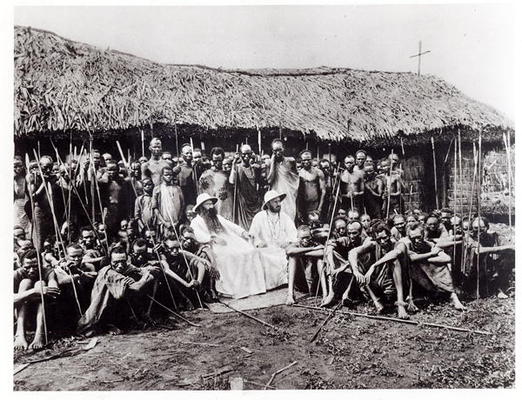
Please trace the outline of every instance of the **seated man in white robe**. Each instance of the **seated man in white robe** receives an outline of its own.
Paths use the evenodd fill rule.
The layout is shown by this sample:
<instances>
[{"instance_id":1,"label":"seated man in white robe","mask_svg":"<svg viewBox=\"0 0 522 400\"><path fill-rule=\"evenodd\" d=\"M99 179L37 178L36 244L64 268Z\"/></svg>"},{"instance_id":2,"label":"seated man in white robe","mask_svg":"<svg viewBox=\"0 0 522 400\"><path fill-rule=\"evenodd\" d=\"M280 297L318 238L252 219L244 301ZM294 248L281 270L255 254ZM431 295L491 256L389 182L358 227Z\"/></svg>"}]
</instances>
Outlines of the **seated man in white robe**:
<instances>
[{"instance_id":1,"label":"seated man in white robe","mask_svg":"<svg viewBox=\"0 0 522 400\"><path fill-rule=\"evenodd\" d=\"M192 220L191 224L196 240L201 243L210 245L215 255L216 265L221 278L216 282L216 290L223 295L235 298L241 298L262 293L287 283L286 270L286 257L282 249L272 248L256 248L250 242L250 235L242 228L217 214L215 207L216 198L204 193L198 196L194 210L198 215Z\"/></svg>"},{"instance_id":2,"label":"seated man in white robe","mask_svg":"<svg viewBox=\"0 0 522 400\"><path fill-rule=\"evenodd\" d=\"M289 283L287 300L287 304L291 304L295 303L294 296L294 286L297 261L307 255L311 257L317 257L316 251L320 252L323 250L312 246L300 246L297 230L292 220L282 209L282 203L286 197L286 194L270 190L265 195L262 210L255 215L250 228L250 234L254 239L254 245L259 248L273 249L273 251L278 251L285 256L289 257L288 269L289 273L288 279Z\"/></svg>"}]
</instances>

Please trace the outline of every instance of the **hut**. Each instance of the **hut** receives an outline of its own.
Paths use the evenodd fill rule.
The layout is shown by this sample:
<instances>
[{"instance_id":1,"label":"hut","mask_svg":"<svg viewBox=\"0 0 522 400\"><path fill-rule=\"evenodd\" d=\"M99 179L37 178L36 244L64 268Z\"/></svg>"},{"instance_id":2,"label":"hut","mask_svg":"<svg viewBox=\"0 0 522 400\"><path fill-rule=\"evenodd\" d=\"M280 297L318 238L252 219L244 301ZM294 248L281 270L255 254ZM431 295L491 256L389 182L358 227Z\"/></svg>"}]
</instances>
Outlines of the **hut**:
<instances>
[{"instance_id":1,"label":"hut","mask_svg":"<svg viewBox=\"0 0 522 400\"><path fill-rule=\"evenodd\" d=\"M46 31L18 26L14 28L14 134L16 151L22 153L38 139L44 151L50 140L79 144L93 136L97 147L105 147L117 154L114 144L116 138L129 148L131 153L141 155L140 137L161 136L169 150L176 152L180 144L191 139L195 145L207 149L219 143L231 152L240 143L248 142L256 150L268 152L272 138L283 137L292 153L307 147L320 157L342 157L363 147L378 157L393 151L401 155L408 190L406 201L411 207L436 205L435 192L441 205L450 204L452 198L464 197L465 183L471 180L468 173L454 196L452 190L452 155L449 146L459 132L467 172L474 142L481 131L483 152L501 149L504 134L511 138L514 134L513 123L491 107L468 98L451 85L435 76L322 67L296 70L226 70L195 65L165 65L110 49L99 49L87 44L75 42ZM433 159L439 176L436 191Z\"/></svg>"}]
</instances>

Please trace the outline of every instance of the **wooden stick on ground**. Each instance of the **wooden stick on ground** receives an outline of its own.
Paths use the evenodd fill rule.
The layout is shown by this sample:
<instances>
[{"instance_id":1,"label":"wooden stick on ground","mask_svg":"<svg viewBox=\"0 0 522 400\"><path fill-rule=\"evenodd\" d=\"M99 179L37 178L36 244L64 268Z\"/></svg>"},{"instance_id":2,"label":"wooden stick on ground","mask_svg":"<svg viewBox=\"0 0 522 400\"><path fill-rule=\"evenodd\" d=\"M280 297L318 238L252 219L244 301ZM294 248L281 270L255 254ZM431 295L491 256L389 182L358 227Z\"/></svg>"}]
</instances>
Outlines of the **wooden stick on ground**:
<instances>
[{"instance_id":1,"label":"wooden stick on ground","mask_svg":"<svg viewBox=\"0 0 522 400\"><path fill-rule=\"evenodd\" d=\"M486 335L492 335L492 333L487 331L474 330L446 325L434 323L424 322L420 322L409 320L405 320L397 318L382 316L365 314L361 313L345 311L336 311L341 314L354 316L377 320L381 320L397 322L411 325L422 326L427 326L441 328L455 331L472 333ZM292 306L296 307L319 311L325 313L330 312L329 310L322 308L312 306L308 306L304 305L295 304Z\"/></svg>"},{"instance_id":2,"label":"wooden stick on ground","mask_svg":"<svg viewBox=\"0 0 522 400\"><path fill-rule=\"evenodd\" d=\"M228 308L249 318L275 330L281 330L281 328L276 327L262 320L243 311L237 309L223 302L219 301L220 304L222 304Z\"/></svg>"},{"instance_id":3,"label":"wooden stick on ground","mask_svg":"<svg viewBox=\"0 0 522 400\"><path fill-rule=\"evenodd\" d=\"M322 329L331 319L334 315L337 310L342 306L342 302L341 302L337 304L335 308L333 308L326 318L317 329L316 331L310 340L311 344L316 339Z\"/></svg>"},{"instance_id":4,"label":"wooden stick on ground","mask_svg":"<svg viewBox=\"0 0 522 400\"><path fill-rule=\"evenodd\" d=\"M158 301L151 296L147 294L145 295L152 301L157 304L161 307L168 311L175 316L175 317L180 319L192 326L199 327L201 326L197 324L192 322L179 314L175 312Z\"/></svg>"},{"instance_id":5,"label":"wooden stick on ground","mask_svg":"<svg viewBox=\"0 0 522 400\"><path fill-rule=\"evenodd\" d=\"M292 363L281 369L272 374L270 379L265 386L264 389L265 390L269 387L277 375L281 373L290 368L296 364L297 364L297 361L292 362Z\"/></svg>"}]
</instances>

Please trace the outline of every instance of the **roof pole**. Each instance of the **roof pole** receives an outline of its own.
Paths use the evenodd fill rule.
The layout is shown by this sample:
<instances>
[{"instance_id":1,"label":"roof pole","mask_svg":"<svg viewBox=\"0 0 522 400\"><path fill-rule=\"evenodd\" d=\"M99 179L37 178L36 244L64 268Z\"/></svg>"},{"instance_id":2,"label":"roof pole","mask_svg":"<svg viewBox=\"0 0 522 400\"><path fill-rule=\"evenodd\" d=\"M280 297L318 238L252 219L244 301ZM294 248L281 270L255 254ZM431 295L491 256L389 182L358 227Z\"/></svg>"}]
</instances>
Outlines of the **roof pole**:
<instances>
[{"instance_id":1,"label":"roof pole","mask_svg":"<svg viewBox=\"0 0 522 400\"><path fill-rule=\"evenodd\" d=\"M436 204L436 208L439 209L438 187L437 178L436 154L435 149L434 139L432 136L431 138L431 142L432 152L433 162L434 178L435 196Z\"/></svg>"}]
</instances>

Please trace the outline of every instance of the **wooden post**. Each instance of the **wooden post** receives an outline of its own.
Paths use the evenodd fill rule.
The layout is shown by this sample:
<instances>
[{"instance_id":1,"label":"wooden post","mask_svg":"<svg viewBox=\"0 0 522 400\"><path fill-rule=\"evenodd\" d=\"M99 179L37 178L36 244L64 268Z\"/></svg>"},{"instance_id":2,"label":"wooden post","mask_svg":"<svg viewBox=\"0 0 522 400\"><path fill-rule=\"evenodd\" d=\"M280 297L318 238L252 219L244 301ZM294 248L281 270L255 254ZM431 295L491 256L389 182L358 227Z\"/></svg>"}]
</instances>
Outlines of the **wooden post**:
<instances>
[{"instance_id":1,"label":"wooden post","mask_svg":"<svg viewBox=\"0 0 522 400\"><path fill-rule=\"evenodd\" d=\"M140 129L141 139L141 147L142 157L146 156L145 155L145 142L144 133L143 129Z\"/></svg>"},{"instance_id":2,"label":"wooden post","mask_svg":"<svg viewBox=\"0 0 522 400\"><path fill-rule=\"evenodd\" d=\"M261 132L258 126L256 126L257 131L258 147L258 153L261 157L262 151L262 145Z\"/></svg>"},{"instance_id":3,"label":"wooden post","mask_svg":"<svg viewBox=\"0 0 522 400\"><path fill-rule=\"evenodd\" d=\"M512 203L511 172L511 158L509 140L509 134L503 133L503 137L506 150L507 167L508 185L508 213L509 227L512 228Z\"/></svg>"},{"instance_id":4,"label":"wooden post","mask_svg":"<svg viewBox=\"0 0 522 400\"><path fill-rule=\"evenodd\" d=\"M433 158L434 181L435 192L436 208L439 209L438 187L437 178L436 154L435 150L435 146L433 137L431 137L432 154Z\"/></svg>"},{"instance_id":5,"label":"wooden post","mask_svg":"<svg viewBox=\"0 0 522 400\"><path fill-rule=\"evenodd\" d=\"M464 212L463 207L463 203L462 188L463 184L462 159L462 145L460 128L458 128L458 134L459 154L459 176L460 196L460 213L462 216Z\"/></svg>"}]
</instances>

